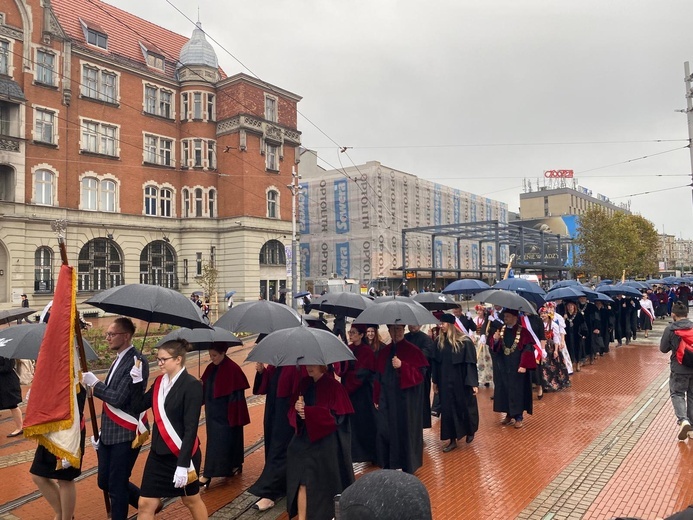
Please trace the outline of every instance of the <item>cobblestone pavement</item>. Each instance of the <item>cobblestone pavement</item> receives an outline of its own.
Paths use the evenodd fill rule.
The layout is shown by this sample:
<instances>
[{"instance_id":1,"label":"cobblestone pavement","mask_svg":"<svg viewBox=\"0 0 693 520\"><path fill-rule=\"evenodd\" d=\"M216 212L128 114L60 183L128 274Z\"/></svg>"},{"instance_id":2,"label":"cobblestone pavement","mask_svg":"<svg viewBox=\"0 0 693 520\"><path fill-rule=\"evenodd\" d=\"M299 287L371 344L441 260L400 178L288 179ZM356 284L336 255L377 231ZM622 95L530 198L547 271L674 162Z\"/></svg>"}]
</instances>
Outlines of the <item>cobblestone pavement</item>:
<instances>
[{"instance_id":1,"label":"cobblestone pavement","mask_svg":"<svg viewBox=\"0 0 693 520\"><path fill-rule=\"evenodd\" d=\"M479 396L481 427L473 443L443 455L437 421L425 434L424 466L416 473L430 493L435 519L513 518L551 520L580 518L593 519L612 518L621 515L653 520L680 510L693 501L693 438L684 443L676 440L677 429L668 394L668 356L658 352L659 335L667 322L658 321L649 339L640 338L630 345L617 348L573 376L571 388L547 395L535 404L535 414L527 418L521 431L499 425L500 417L492 411L491 389L481 389ZM263 400L252 400L250 426L245 429L245 441L248 451L242 475L226 481L216 481L202 494L212 519L286 519L283 502L264 514L250 509L256 499L245 492L262 470L264 452L261 445ZM4 439L13 427L6 411L0 417L0 519L52 518L48 505L37 493L28 473L33 451L32 441ZM96 487L94 451L87 447L83 476L79 482L76 518L104 519L102 492ZM172 501L159 517L167 519L189 518L180 501ZM146 455L142 452L132 479L139 482ZM248 348L233 354L236 361L244 360ZM373 468L357 466L357 476ZM189 363L190 373L197 374L197 363ZM204 447L205 431L201 425L200 436ZM252 377L252 365L243 368Z\"/></svg>"}]
</instances>

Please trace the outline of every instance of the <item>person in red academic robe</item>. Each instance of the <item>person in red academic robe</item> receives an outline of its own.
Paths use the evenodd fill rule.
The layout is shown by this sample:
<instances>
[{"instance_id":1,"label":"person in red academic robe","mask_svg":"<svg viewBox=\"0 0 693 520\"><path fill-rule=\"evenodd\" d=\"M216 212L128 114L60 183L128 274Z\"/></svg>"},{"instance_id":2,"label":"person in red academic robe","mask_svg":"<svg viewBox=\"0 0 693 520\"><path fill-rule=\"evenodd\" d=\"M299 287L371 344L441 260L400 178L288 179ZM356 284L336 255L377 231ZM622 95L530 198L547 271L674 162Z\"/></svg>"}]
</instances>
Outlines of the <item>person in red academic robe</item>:
<instances>
[{"instance_id":1,"label":"person in red academic robe","mask_svg":"<svg viewBox=\"0 0 693 520\"><path fill-rule=\"evenodd\" d=\"M207 437L203 475L200 479L200 484L208 488L213 477L226 477L233 476L241 472L244 459L244 442L243 429L250 421L245 395L245 391L249 386L246 376L237 364L226 356L227 346L215 345L208 351L211 362L206 368L202 376L205 405L206 427Z\"/></svg>"},{"instance_id":2,"label":"person in red academic robe","mask_svg":"<svg viewBox=\"0 0 693 520\"><path fill-rule=\"evenodd\" d=\"M523 415L524 411L532 415L532 384L530 372L537 367L534 351L534 341L530 333L519 322L518 311L511 309L506 309L503 313L504 326L493 335L492 347L494 370L494 411L506 414L500 423L504 425L514 425L516 429L523 427Z\"/></svg>"},{"instance_id":3,"label":"person in red academic robe","mask_svg":"<svg viewBox=\"0 0 693 520\"><path fill-rule=\"evenodd\" d=\"M376 443L377 455L377 464L385 469L401 469L412 474L422 465L423 451L423 422L421 410L423 406L423 382L428 362L419 348L404 339L404 325L389 325L389 331L392 341L381 349L376 360L376 383L374 389L374 401L378 410Z\"/></svg>"},{"instance_id":4,"label":"person in red academic robe","mask_svg":"<svg viewBox=\"0 0 693 520\"><path fill-rule=\"evenodd\" d=\"M286 467L287 447L293 436L294 432L288 418L291 397L298 387L299 381L306 372L294 366L275 367L271 365L266 366L257 362L253 394L258 395L266 395L264 414L265 465L259 478L247 491L252 494L261 498L253 508L263 511L273 507L277 499L286 495Z\"/></svg>"},{"instance_id":5,"label":"person in red academic robe","mask_svg":"<svg viewBox=\"0 0 693 520\"><path fill-rule=\"evenodd\" d=\"M305 367L309 376L301 381L288 416L295 432L287 451L287 510L290 517L298 516L299 520L331 520L335 517L334 497L355 481L352 464L350 425L349 416L355 412L345 388L328 373L326 366L309 365Z\"/></svg>"},{"instance_id":6,"label":"person in red academic robe","mask_svg":"<svg viewBox=\"0 0 693 520\"><path fill-rule=\"evenodd\" d=\"M376 412L373 401L373 382L376 358L370 346L364 342L366 329L366 325L351 325L349 332L349 347L357 359L338 363L336 372L348 394L354 410L354 414L351 423L351 453L353 462L372 462L376 461L375 436L376 427L375 418Z\"/></svg>"}]
</instances>

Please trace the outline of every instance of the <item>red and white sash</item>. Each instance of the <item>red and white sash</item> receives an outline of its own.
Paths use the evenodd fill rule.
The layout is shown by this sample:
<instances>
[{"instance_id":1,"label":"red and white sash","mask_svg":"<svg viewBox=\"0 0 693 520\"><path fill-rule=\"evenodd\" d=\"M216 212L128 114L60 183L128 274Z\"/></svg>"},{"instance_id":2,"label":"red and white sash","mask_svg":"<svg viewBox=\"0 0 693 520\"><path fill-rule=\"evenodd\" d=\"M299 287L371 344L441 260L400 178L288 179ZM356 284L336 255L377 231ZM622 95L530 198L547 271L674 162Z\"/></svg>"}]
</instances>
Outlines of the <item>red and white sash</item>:
<instances>
[{"instance_id":1,"label":"red and white sash","mask_svg":"<svg viewBox=\"0 0 693 520\"><path fill-rule=\"evenodd\" d=\"M642 305L640 310L646 314L652 322L655 319L651 312L645 307L643 306Z\"/></svg>"},{"instance_id":2,"label":"red and white sash","mask_svg":"<svg viewBox=\"0 0 693 520\"><path fill-rule=\"evenodd\" d=\"M103 410L106 414L113 422L126 429L135 432L136 436L131 447L135 448L140 446L149 438L149 431L148 420L146 411L142 412L137 418L116 407L103 402Z\"/></svg>"},{"instance_id":3,"label":"red and white sash","mask_svg":"<svg viewBox=\"0 0 693 520\"><path fill-rule=\"evenodd\" d=\"M466 335L469 335L469 333L467 329L464 326L461 321L458 317L455 317L455 326L462 332Z\"/></svg>"},{"instance_id":4,"label":"red and white sash","mask_svg":"<svg viewBox=\"0 0 693 520\"><path fill-rule=\"evenodd\" d=\"M175 430L166 413L164 405L165 401L164 388L162 384L163 375L155 379L153 395L153 404L152 409L159 433L167 446L174 455L178 458L182 445L182 440ZM196 436L191 455L195 454L199 446L199 440ZM191 459L188 471L194 471L194 467Z\"/></svg>"},{"instance_id":5,"label":"red and white sash","mask_svg":"<svg viewBox=\"0 0 693 520\"><path fill-rule=\"evenodd\" d=\"M521 317L523 327L530 333L534 341L535 356L537 363L546 358L547 354L540 341L534 331L529 320L528 316L524 315Z\"/></svg>"}]
</instances>

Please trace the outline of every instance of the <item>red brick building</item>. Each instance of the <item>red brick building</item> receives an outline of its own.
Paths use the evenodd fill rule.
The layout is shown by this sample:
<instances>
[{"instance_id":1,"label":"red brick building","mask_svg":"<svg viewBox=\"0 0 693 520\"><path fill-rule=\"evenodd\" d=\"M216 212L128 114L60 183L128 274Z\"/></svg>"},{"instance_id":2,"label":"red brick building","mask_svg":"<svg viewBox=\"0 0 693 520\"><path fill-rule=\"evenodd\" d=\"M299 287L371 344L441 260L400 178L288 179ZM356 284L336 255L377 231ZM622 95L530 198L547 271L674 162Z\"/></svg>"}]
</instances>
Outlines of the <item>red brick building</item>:
<instances>
[{"instance_id":1,"label":"red brick building","mask_svg":"<svg viewBox=\"0 0 693 520\"><path fill-rule=\"evenodd\" d=\"M218 66L217 57L198 22L189 39L99 0L0 0L0 302L18 302L20 293L28 293L34 307L50 299L59 258L51 221L66 218L69 262L78 267L80 297L123 283L154 283L191 293L202 288L195 282L205 262L213 262L220 272L219 290L237 290L236 301L274 295L287 283L285 248L291 241L291 192L285 187L291 183L301 137L296 125L299 96L242 73L228 76Z\"/></svg>"}]
</instances>

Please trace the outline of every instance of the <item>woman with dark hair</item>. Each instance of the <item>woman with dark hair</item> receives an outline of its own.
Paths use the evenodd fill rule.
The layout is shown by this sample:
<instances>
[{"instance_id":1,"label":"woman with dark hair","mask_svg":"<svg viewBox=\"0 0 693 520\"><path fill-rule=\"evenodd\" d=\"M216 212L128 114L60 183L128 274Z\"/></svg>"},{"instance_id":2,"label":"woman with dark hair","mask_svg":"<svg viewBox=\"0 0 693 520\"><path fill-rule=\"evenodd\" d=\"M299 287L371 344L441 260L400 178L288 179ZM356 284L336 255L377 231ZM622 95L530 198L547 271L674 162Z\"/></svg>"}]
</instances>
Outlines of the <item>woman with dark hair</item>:
<instances>
[{"instance_id":1,"label":"woman with dark hair","mask_svg":"<svg viewBox=\"0 0 693 520\"><path fill-rule=\"evenodd\" d=\"M15 370L15 360L3 357L0 357L0 410L10 410L11 415L16 427L14 431L7 435L7 437L15 437L23 434L23 422L22 413L18 406L22 402L21 387L19 378Z\"/></svg>"},{"instance_id":2,"label":"woman with dark hair","mask_svg":"<svg viewBox=\"0 0 693 520\"><path fill-rule=\"evenodd\" d=\"M229 477L241 473L244 459L244 442L243 429L250 421L245 395L245 390L250 387L247 379L240 367L226 355L229 346L215 345L208 350L211 363L207 367L202 376L205 409L207 438L204 469L199 483L206 488L210 486L212 477Z\"/></svg>"},{"instance_id":3,"label":"woman with dark hair","mask_svg":"<svg viewBox=\"0 0 693 520\"><path fill-rule=\"evenodd\" d=\"M450 440L442 451L449 452L456 448L458 440L466 436L466 443L472 443L479 424L479 414L476 396L478 391L478 379L476 350L472 340L455 327L455 317L451 314L442 314L441 319L441 331L438 338L438 347L433 368L434 392L440 393L441 411L441 421L440 434L441 440Z\"/></svg>"},{"instance_id":4,"label":"woman with dark hair","mask_svg":"<svg viewBox=\"0 0 693 520\"><path fill-rule=\"evenodd\" d=\"M154 421L151 448L143 473L137 517L142 520L153 520L161 497L174 497L179 496L195 520L208 519L206 507L199 494L199 474L201 463L201 452L197 435L200 414L203 401L203 391L201 383L185 369L186 352L192 350L185 340L165 342L158 350L156 360L163 374L157 377L148 391L144 392L145 383L142 377L142 366L136 361L130 372L134 386L139 388L141 394L133 396L133 407L138 413L152 407Z\"/></svg>"},{"instance_id":5,"label":"woman with dark hair","mask_svg":"<svg viewBox=\"0 0 693 520\"><path fill-rule=\"evenodd\" d=\"M289 420L295 431L287 451L287 510L290 517L298 516L299 520L331 520L335 517L334 497L355 481L350 451L351 439L349 424L349 417L354 411L345 388L328 373L326 366L309 365L305 367L309 377L303 378L292 400L294 404L289 415Z\"/></svg>"}]
</instances>

